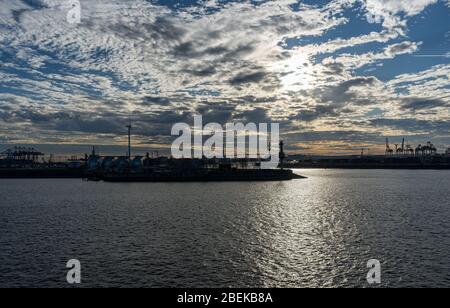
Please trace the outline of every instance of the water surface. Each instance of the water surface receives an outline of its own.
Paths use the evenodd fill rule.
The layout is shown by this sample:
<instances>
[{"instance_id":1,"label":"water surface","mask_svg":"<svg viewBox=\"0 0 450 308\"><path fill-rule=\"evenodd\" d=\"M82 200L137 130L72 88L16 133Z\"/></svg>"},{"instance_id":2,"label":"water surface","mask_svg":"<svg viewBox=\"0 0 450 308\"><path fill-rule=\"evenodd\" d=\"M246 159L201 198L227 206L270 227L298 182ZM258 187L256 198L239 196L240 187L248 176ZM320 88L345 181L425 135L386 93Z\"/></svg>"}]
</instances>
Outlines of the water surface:
<instances>
[{"instance_id":1,"label":"water surface","mask_svg":"<svg viewBox=\"0 0 450 308\"><path fill-rule=\"evenodd\" d=\"M118 184L83 182L79 180L0 180L0 287L67 287L65 263L72 258L81 260L83 287L366 287L367 261L375 258L382 262L382 285L392 287L450 287L450 171L318 170L299 170L309 179L286 182L246 183L154 183Z\"/></svg>"}]
</instances>

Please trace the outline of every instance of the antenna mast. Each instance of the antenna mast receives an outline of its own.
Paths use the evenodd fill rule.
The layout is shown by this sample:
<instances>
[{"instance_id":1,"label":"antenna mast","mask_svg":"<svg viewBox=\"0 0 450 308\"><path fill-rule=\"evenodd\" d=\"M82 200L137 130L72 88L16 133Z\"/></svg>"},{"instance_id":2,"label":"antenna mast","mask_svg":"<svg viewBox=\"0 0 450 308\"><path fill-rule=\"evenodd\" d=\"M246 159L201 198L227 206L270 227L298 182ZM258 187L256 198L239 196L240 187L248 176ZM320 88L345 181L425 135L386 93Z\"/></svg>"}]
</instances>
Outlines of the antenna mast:
<instances>
[{"instance_id":1,"label":"antenna mast","mask_svg":"<svg viewBox=\"0 0 450 308\"><path fill-rule=\"evenodd\" d=\"M131 118L129 122L129 125L126 126L127 130L128 128L128 151L127 155L130 160L131 158L131 129L132 131Z\"/></svg>"}]
</instances>

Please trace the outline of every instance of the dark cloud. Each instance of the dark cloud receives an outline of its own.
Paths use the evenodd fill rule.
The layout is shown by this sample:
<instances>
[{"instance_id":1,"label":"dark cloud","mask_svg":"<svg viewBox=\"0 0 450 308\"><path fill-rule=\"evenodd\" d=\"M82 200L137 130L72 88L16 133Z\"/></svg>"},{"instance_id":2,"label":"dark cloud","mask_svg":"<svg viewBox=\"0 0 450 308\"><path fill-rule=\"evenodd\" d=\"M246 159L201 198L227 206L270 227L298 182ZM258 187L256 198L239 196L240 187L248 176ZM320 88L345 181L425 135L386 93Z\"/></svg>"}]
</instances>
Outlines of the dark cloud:
<instances>
[{"instance_id":1,"label":"dark cloud","mask_svg":"<svg viewBox=\"0 0 450 308\"><path fill-rule=\"evenodd\" d=\"M266 28L271 28L279 34L284 35L292 31L291 27L296 27L301 28L306 30L310 30L315 29L321 26L321 22L319 21L315 24L305 21L302 16L284 15L274 15L269 17L261 22L259 26Z\"/></svg>"},{"instance_id":2,"label":"dark cloud","mask_svg":"<svg viewBox=\"0 0 450 308\"><path fill-rule=\"evenodd\" d=\"M12 11L12 15L14 20L15 20L15 22L19 23L22 15L28 11L30 10L27 9L23 9L19 10L16 10Z\"/></svg>"},{"instance_id":3,"label":"dark cloud","mask_svg":"<svg viewBox=\"0 0 450 308\"><path fill-rule=\"evenodd\" d=\"M255 47L251 44L253 43L250 43L241 45L233 49L230 49L227 53L226 52L220 60L223 62L234 62L238 59L239 59L248 54L249 54L255 50Z\"/></svg>"},{"instance_id":4,"label":"dark cloud","mask_svg":"<svg viewBox=\"0 0 450 308\"><path fill-rule=\"evenodd\" d=\"M161 16L156 18L155 22L146 26L145 28L150 34L153 39L158 40L167 40L178 41L182 39L186 32L186 30L182 28L175 25L170 19Z\"/></svg>"},{"instance_id":5,"label":"dark cloud","mask_svg":"<svg viewBox=\"0 0 450 308\"><path fill-rule=\"evenodd\" d=\"M230 98L230 101L236 104L246 104L250 103L254 104L267 103L275 102L279 100L279 98L275 96L265 96L259 97L251 95L246 95L248 96L236 97Z\"/></svg>"},{"instance_id":6,"label":"dark cloud","mask_svg":"<svg viewBox=\"0 0 450 308\"><path fill-rule=\"evenodd\" d=\"M214 55L221 55L226 53L229 52L229 49L224 46L212 46L214 47L210 47L205 50L204 51L205 54Z\"/></svg>"},{"instance_id":7,"label":"dark cloud","mask_svg":"<svg viewBox=\"0 0 450 308\"><path fill-rule=\"evenodd\" d=\"M192 59L200 59L212 56L216 58L214 60L210 60L211 64L210 67L216 67L222 64L227 63L234 63L240 66L239 59L255 50L255 47L251 44L253 43L243 44L236 47L217 46L213 45L202 49L198 46L208 46L208 44L215 44L206 40L198 41L193 40L191 41L185 41L177 43L173 48L171 52L175 57L185 58Z\"/></svg>"},{"instance_id":8,"label":"dark cloud","mask_svg":"<svg viewBox=\"0 0 450 308\"><path fill-rule=\"evenodd\" d=\"M407 110L419 111L424 110L428 110L441 107L447 107L450 105L449 104L439 99L426 99L416 98L412 98L410 99L406 99L403 103L401 107L402 109Z\"/></svg>"},{"instance_id":9,"label":"dark cloud","mask_svg":"<svg viewBox=\"0 0 450 308\"><path fill-rule=\"evenodd\" d=\"M196 69L185 69L184 72L198 77L206 77L215 75L217 71L215 67L216 66L211 65L211 66L200 67Z\"/></svg>"},{"instance_id":10,"label":"dark cloud","mask_svg":"<svg viewBox=\"0 0 450 308\"><path fill-rule=\"evenodd\" d=\"M178 57L195 58L201 56L199 55L201 54L196 51L195 44L192 42L183 42L174 47L173 52L174 56Z\"/></svg>"},{"instance_id":11,"label":"dark cloud","mask_svg":"<svg viewBox=\"0 0 450 308\"><path fill-rule=\"evenodd\" d=\"M224 104L216 103L214 104L208 104L198 107L196 111L203 116L203 120L204 124L209 123L215 123L224 124L230 122L233 118L233 114L235 110L236 106Z\"/></svg>"},{"instance_id":12,"label":"dark cloud","mask_svg":"<svg viewBox=\"0 0 450 308\"><path fill-rule=\"evenodd\" d=\"M173 21L169 18L160 16L152 23L142 23L137 25L122 23L115 23L108 26L108 28L101 30L112 32L116 35L127 40L141 40L143 39L147 41L154 42L155 47L160 48L162 43L164 46L176 43L181 42L186 33L186 30L175 25ZM88 19L86 19L80 26L91 28L96 26L96 24Z\"/></svg>"},{"instance_id":13,"label":"dark cloud","mask_svg":"<svg viewBox=\"0 0 450 308\"><path fill-rule=\"evenodd\" d=\"M241 112L235 115L234 119L240 121L244 123L269 123L271 122L271 118L267 115L268 110L261 108L254 108L256 109Z\"/></svg>"},{"instance_id":14,"label":"dark cloud","mask_svg":"<svg viewBox=\"0 0 450 308\"><path fill-rule=\"evenodd\" d=\"M175 110L167 110L153 114L149 115L142 115L138 112L134 115L137 120L150 123L159 124L175 124L180 122L187 123L192 121L193 114L189 112L185 111L181 111L179 109Z\"/></svg>"},{"instance_id":15,"label":"dark cloud","mask_svg":"<svg viewBox=\"0 0 450 308\"><path fill-rule=\"evenodd\" d=\"M254 83L258 83L262 81L266 78L268 74L266 71L260 70L261 71L249 72L241 72L234 77L230 80L230 84L234 86L240 86L244 84Z\"/></svg>"},{"instance_id":16,"label":"dark cloud","mask_svg":"<svg viewBox=\"0 0 450 308\"><path fill-rule=\"evenodd\" d=\"M242 71L229 80L230 85L231 85L238 89L251 84L258 84L261 89L266 92L272 92L280 87L280 80L276 74L270 73L264 69L260 67L254 67L249 65L247 70Z\"/></svg>"},{"instance_id":17,"label":"dark cloud","mask_svg":"<svg viewBox=\"0 0 450 308\"><path fill-rule=\"evenodd\" d=\"M4 102L0 101L0 107L1 105L0 112L0 119L3 119L1 120L6 121L10 118L11 114L14 110L15 109L11 106L5 104Z\"/></svg>"},{"instance_id":18,"label":"dark cloud","mask_svg":"<svg viewBox=\"0 0 450 308\"><path fill-rule=\"evenodd\" d=\"M286 60L292 57L292 54L289 52L287 51L283 51L285 52L282 52L276 55L275 58L277 60Z\"/></svg>"},{"instance_id":19,"label":"dark cloud","mask_svg":"<svg viewBox=\"0 0 450 308\"><path fill-rule=\"evenodd\" d=\"M38 10L51 7L44 1L40 0L19 0L23 3L29 7L30 7L30 10Z\"/></svg>"},{"instance_id":20,"label":"dark cloud","mask_svg":"<svg viewBox=\"0 0 450 308\"><path fill-rule=\"evenodd\" d=\"M293 119L302 121L309 122L316 120L322 117L329 116L337 116L338 114L335 107L334 107L330 105L319 105L321 106L317 106L310 110L303 110L298 113Z\"/></svg>"},{"instance_id":21,"label":"dark cloud","mask_svg":"<svg viewBox=\"0 0 450 308\"><path fill-rule=\"evenodd\" d=\"M346 103L351 102L358 105L365 105L372 103L368 100L359 98L364 95L359 94L357 98L354 93L349 93L349 90L353 87L361 87L370 86L375 84L379 81L374 77L359 77L357 78L351 79L334 86L323 87L315 90L314 93L316 97L320 98L322 102L335 103L333 104L342 105Z\"/></svg>"},{"instance_id":22,"label":"dark cloud","mask_svg":"<svg viewBox=\"0 0 450 308\"><path fill-rule=\"evenodd\" d=\"M361 77L353 79L352 79L342 83L339 86L340 91L344 92L348 91L351 87L360 86L366 86L375 84L377 81L378 80L374 77Z\"/></svg>"},{"instance_id":23,"label":"dark cloud","mask_svg":"<svg viewBox=\"0 0 450 308\"><path fill-rule=\"evenodd\" d=\"M389 46L385 51L385 54L391 57L393 57L396 55L400 54L411 53L417 50L417 43L407 41L401 43Z\"/></svg>"},{"instance_id":24,"label":"dark cloud","mask_svg":"<svg viewBox=\"0 0 450 308\"><path fill-rule=\"evenodd\" d=\"M133 123L133 133L143 136L166 136L170 135L172 125L179 122L188 123L193 123L192 115L189 111L171 110L163 111L152 114L144 114L140 112L136 112L130 116L128 115L116 114L112 112L103 114L100 116L94 116L88 112L61 112L45 113L30 109L18 111L0 113L2 120L11 124L17 124L26 123L30 124L34 127L46 131L56 131L63 134L66 132L75 133L110 134L123 135L126 130L125 126L128 122L131 116Z\"/></svg>"},{"instance_id":25,"label":"dark cloud","mask_svg":"<svg viewBox=\"0 0 450 308\"><path fill-rule=\"evenodd\" d=\"M146 105L158 105L165 106L170 105L171 102L169 98L168 97L154 96L146 96L143 100L143 104Z\"/></svg>"},{"instance_id":26,"label":"dark cloud","mask_svg":"<svg viewBox=\"0 0 450 308\"><path fill-rule=\"evenodd\" d=\"M325 69L324 73L328 75L340 75L344 73L346 69L344 65L345 64L343 64L339 62L333 62L324 64Z\"/></svg>"},{"instance_id":27,"label":"dark cloud","mask_svg":"<svg viewBox=\"0 0 450 308\"><path fill-rule=\"evenodd\" d=\"M59 119L55 121L52 128L58 131L70 131L90 133L115 134L121 134L125 131L123 123L126 123L126 121L120 121L116 118L108 118L104 117L95 119L81 118L76 117L74 118L69 118Z\"/></svg>"},{"instance_id":28,"label":"dark cloud","mask_svg":"<svg viewBox=\"0 0 450 308\"><path fill-rule=\"evenodd\" d=\"M126 24L114 24L109 27L109 30L119 37L122 37L128 39L137 40L143 38L144 38L148 39L149 37L145 31L142 28L132 27ZM88 22L81 25L88 27L90 27L93 25L90 25L88 20Z\"/></svg>"},{"instance_id":29,"label":"dark cloud","mask_svg":"<svg viewBox=\"0 0 450 308\"><path fill-rule=\"evenodd\" d=\"M126 123L126 119L120 119L120 116L110 117L107 116L95 117L88 113L64 112L43 113L33 110L20 110L12 113L8 115L8 121L12 123L29 123L41 129L63 132L75 132L111 134L123 132L123 127L125 127L119 123Z\"/></svg>"}]
</instances>

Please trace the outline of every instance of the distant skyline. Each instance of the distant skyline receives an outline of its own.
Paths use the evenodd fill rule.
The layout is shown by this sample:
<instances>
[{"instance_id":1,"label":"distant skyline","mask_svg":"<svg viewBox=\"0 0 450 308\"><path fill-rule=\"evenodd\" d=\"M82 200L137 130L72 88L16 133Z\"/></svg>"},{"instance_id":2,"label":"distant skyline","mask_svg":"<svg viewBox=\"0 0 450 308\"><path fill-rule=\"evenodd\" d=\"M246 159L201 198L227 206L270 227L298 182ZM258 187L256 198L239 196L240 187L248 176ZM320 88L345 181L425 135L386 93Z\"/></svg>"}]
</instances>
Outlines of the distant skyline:
<instances>
[{"instance_id":1,"label":"distant skyline","mask_svg":"<svg viewBox=\"0 0 450 308\"><path fill-rule=\"evenodd\" d=\"M450 0L387 0L229 1L209 0L203 1L81 0L81 21L78 25L67 22L67 14L74 0L0 0L0 145L17 144L46 144L44 151L62 154L68 149L82 149L89 145L113 145L126 150L126 126L130 117L133 122L133 145L142 149L163 150L171 145L171 126L178 122L193 123L193 114L202 114L205 122L279 122L289 152L309 154L358 154L363 147L375 154L384 152L385 139L389 138L392 145L401 143L403 137L414 146L431 141L442 151L450 145Z\"/></svg>"}]
</instances>

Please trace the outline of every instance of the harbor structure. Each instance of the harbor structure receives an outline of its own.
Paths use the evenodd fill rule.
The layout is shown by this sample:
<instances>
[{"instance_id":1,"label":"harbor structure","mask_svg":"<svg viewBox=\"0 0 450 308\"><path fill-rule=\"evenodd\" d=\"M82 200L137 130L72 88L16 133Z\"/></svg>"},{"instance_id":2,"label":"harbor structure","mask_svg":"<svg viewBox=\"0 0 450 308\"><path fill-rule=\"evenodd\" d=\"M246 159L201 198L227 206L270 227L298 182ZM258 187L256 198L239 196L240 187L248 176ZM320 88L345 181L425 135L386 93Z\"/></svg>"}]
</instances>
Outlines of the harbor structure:
<instances>
[{"instance_id":1,"label":"harbor structure","mask_svg":"<svg viewBox=\"0 0 450 308\"><path fill-rule=\"evenodd\" d=\"M19 167L30 167L39 163L39 159L44 156L44 154L32 147L15 146L15 147L6 150L0 153L0 166Z\"/></svg>"},{"instance_id":2,"label":"harbor structure","mask_svg":"<svg viewBox=\"0 0 450 308\"><path fill-rule=\"evenodd\" d=\"M90 154L85 154L84 159L78 159L75 155L64 162L54 162L51 154L47 160L43 153L32 147L16 146L0 153L0 178L22 177L41 178L45 177L70 178L84 178L92 180L119 181L228 181L287 180L300 178L292 172L291 168L335 168L358 169L450 169L450 148L440 155L435 145L429 141L425 145L411 146L404 138L392 148L389 138L386 138L385 155L369 155L369 148L362 148L361 155L342 157L317 157L294 155L288 156L285 152L285 144L283 140L279 144L279 164L277 169L263 169L262 162L269 161L271 157L263 157L258 153L257 158L251 158L247 155L242 158L233 157L193 158L184 158L178 159L168 156L160 156L158 152L150 151L143 155L132 155L132 121L127 126L127 151L124 156L101 155L94 145Z\"/></svg>"}]
</instances>

